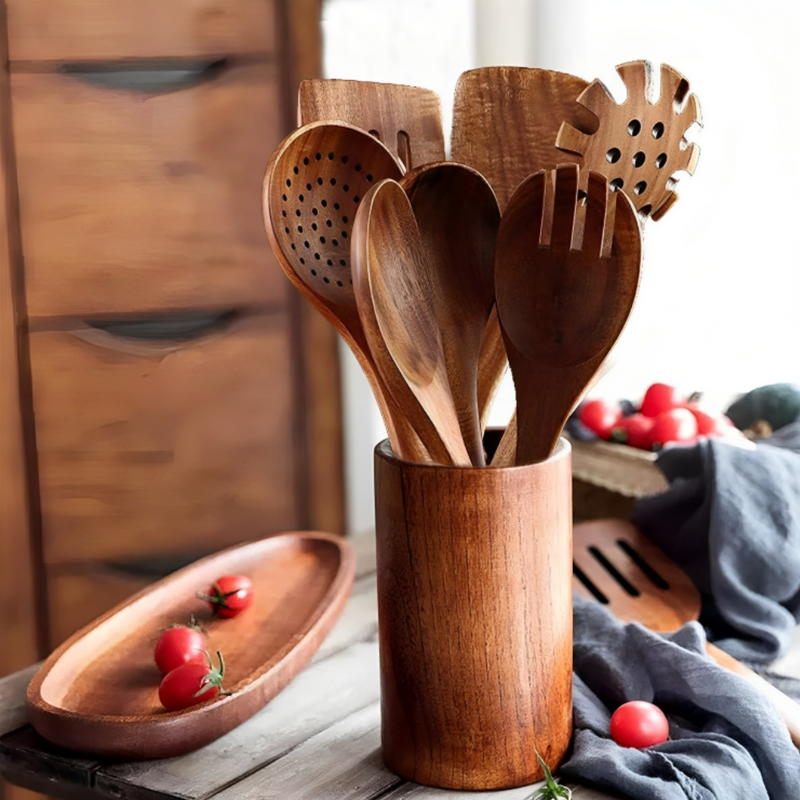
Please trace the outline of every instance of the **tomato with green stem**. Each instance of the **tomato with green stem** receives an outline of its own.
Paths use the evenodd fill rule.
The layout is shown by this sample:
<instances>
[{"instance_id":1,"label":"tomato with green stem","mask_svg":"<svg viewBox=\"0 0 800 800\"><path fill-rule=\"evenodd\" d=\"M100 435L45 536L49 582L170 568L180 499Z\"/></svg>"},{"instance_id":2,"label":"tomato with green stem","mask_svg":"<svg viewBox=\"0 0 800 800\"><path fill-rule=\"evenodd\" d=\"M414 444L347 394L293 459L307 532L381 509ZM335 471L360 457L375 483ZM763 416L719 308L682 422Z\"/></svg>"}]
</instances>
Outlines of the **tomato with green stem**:
<instances>
[{"instance_id":1,"label":"tomato with green stem","mask_svg":"<svg viewBox=\"0 0 800 800\"><path fill-rule=\"evenodd\" d=\"M225 666L222 655L218 650L217 655L219 666L214 667L210 654L205 653L206 664L186 663L169 672L162 680L158 692L161 703L168 711L181 710L214 698L225 692L222 688Z\"/></svg>"},{"instance_id":2,"label":"tomato with green stem","mask_svg":"<svg viewBox=\"0 0 800 800\"><path fill-rule=\"evenodd\" d=\"M196 594L199 598L206 601L215 615L224 618L232 618L237 616L253 604L253 588L251 580L247 577L242 575L224 575L217 579L205 592Z\"/></svg>"}]
</instances>

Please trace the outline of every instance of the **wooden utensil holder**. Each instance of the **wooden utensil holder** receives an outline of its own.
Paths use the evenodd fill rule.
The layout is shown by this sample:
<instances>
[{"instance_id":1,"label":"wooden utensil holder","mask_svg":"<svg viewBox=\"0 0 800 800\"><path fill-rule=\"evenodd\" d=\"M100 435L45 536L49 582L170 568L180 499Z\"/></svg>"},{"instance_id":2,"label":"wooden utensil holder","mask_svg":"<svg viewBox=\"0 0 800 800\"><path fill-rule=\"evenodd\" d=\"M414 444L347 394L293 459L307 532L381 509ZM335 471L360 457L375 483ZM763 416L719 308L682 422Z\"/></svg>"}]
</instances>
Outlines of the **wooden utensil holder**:
<instances>
[{"instance_id":1,"label":"wooden utensil holder","mask_svg":"<svg viewBox=\"0 0 800 800\"><path fill-rule=\"evenodd\" d=\"M382 702L382 741L385 764L403 777L425 785L464 790L487 790L522 786L543 778L536 752L554 769L568 748L572 727L571 461L569 444L562 438L553 456L542 463L501 469L462 468L404 462L394 456L387 440L375 448L377 561Z\"/></svg>"}]
</instances>

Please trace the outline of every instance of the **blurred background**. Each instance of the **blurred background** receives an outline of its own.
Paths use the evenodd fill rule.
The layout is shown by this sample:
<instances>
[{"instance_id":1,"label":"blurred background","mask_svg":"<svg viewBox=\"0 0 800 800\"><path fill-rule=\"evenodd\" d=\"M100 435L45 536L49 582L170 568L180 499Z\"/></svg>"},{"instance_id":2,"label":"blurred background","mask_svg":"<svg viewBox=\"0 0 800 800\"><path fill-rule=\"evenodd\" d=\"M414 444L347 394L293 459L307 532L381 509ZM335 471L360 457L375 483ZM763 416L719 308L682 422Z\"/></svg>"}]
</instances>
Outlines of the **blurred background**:
<instances>
[{"instance_id":1,"label":"blurred background","mask_svg":"<svg viewBox=\"0 0 800 800\"><path fill-rule=\"evenodd\" d=\"M0 262L0 601L4 622L0 650L0 675L31 663L112 604L201 554L280 530L313 528L358 534L373 528L372 448L386 434L362 373L330 328L289 285L270 252L261 217L261 185L268 158L296 123L296 90L301 78L322 76L419 85L439 92L448 135L454 86L461 72L484 64L544 67L602 80L619 100L625 95L614 65L640 59L669 64L687 77L703 108L704 127L688 133L702 148L697 171L678 182L679 201L661 221L646 225L644 274L637 306L595 395L636 400L654 380L703 393L708 407L721 411L737 395L762 384L800 380L800 276L796 222L799 217L796 84L800 6L788 0L676 0L668 5L638 0L143 0L6 0L1 4L0 167L3 184ZM504 426L514 407L513 384L506 377L489 423Z\"/></svg>"}]
</instances>

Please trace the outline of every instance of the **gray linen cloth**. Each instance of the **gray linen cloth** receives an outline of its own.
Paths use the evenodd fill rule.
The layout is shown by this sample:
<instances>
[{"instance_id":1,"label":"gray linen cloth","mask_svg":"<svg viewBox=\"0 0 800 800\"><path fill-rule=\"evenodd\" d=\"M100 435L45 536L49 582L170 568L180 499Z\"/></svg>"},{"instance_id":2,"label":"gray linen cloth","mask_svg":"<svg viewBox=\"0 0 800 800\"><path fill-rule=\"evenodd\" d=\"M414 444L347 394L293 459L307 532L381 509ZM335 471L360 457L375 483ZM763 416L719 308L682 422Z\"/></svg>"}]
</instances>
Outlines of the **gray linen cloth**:
<instances>
[{"instance_id":1,"label":"gray linen cloth","mask_svg":"<svg viewBox=\"0 0 800 800\"><path fill-rule=\"evenodd\" d=\"M574 597L574 736L570 756L558 771L562 778L600 786L638 800L798 800L800 796L800 753L792 744L785 726L767 700L745 680L723 669L704 654L704 631L698 623L689 623L673 634L659 635L636 623L624 625L615 620L599 603ZM670 741L641 749L619 747L608 735L610 715L623 702L636 699L653 702L663 710L670 721Z\"/></svg>"},{"instance_id":2,"label":"gray linen cloth","mask_svg":"<svg viewBox=\"0 0 800 800\"><path fill-rule=\"evenodd\" d=\"M674 447L662 451L656 462L671 484L666 492L637 500L632 522L688 573L704 597L700 620L711 640L737 658L755 664L767 664L786 653L800 617L800 422L788 425L751 451L710 439L691 447Z\"/></svg>"}]
</instances>

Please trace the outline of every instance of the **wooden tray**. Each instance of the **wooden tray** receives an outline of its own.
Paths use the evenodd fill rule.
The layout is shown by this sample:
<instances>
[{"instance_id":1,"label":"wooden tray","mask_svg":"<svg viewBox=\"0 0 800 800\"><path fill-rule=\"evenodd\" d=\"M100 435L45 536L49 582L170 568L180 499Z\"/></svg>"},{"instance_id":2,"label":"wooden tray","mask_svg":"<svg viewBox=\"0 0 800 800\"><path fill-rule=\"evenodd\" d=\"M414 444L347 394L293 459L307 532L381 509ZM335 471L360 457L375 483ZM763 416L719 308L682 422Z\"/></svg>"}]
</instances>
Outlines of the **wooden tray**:
<instances>
[{"instance_id":1,"label":"wooden tray","mask_svg":"<svg viewBox=\"0 0 800 800\"><path fill-rule=\"evenodd\" d=\"M355 557L348 543L335 535L313 532L289 532L245 544L199 560L139 593L71 637L49 657L31 681L27 694L31 723L41 736L56 744L82 753L129 760L169 757L183 754L209 743L249 718L285 687L313 655L342 612L354 581ZM226 662L225 687L233 693L181 711L167 712L160 704L157 692L161 676L153 660L153 647L160 632L172 623L188 621L192 613L207 627L210 651L221 650ZM254 585L254 605L235 619L213 619L207 605L194 595L226 572L249 575Z\"/></svg>"}]
</instances>

